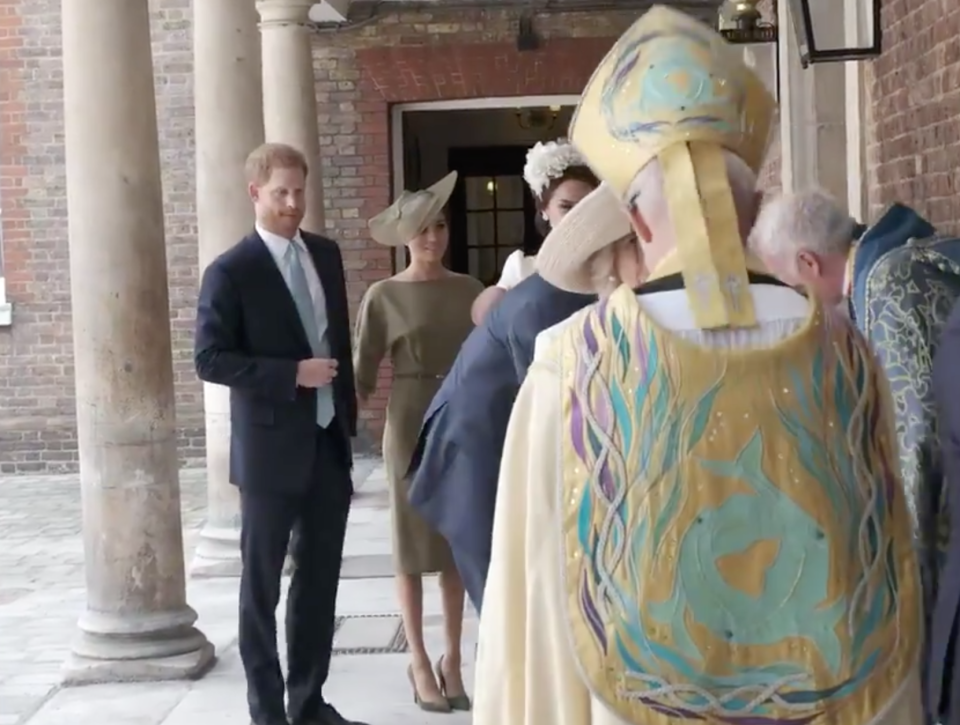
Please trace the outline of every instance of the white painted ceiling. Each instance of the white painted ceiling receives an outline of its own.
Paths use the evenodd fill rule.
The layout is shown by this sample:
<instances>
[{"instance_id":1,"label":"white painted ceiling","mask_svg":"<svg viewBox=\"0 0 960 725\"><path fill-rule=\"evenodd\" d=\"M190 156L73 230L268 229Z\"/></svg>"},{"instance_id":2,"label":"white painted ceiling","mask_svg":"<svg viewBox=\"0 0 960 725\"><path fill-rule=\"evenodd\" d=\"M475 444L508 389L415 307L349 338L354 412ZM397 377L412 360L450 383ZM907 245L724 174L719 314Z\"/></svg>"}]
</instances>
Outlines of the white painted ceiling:
<instances>
[{"instance_id":1,"label":"white painted ceiling","mask_svg":"<svg viewBox=\"0 0 960 725\"><path fill-rule=\"evenodd\" d=\"M310 18L313 22L322 23L341 23L346 21L353 0L321 0L312 6L310 12ZM667 0L668 3L688 10L694 9L713 14L723 0ZM614 9L620 4L626 9L644 9L651 4L651 0L606 0L598 3ZM573 6L586 4L590 5L589 0L552 0L550 7L560 9L568 2ZM418 0L418 4L423 3L432 3L441 4L443 0ZM524 0L513 0L517 6L530 5ZM482 7L487 0L468 0ZM399 3L409 0L379 0L385 3Z\"/></svg>"},{"instance_id":2,"label":"white painted ceiling","mask_svg":"<svg viewBox=\"0 0 960 725\"><path fill-rule=\"evenodd\" d=\"M352 0L323 0L311 6L310 15L310 19L314 22L324 22L328 23L333 22L345 22ZM381 0L384 2L401 2L404 0ZM428 2L439 2L439 0L425 0Z\"/></svg>"},{"instance_id":3,"label":"white painted ceiling","mask_svg":"<svg viewBox=\"0 0 960 725\"><path fill-rule=\"evenodd\" d=\"M310 10L310 19L314 22L342 22L346 19L350 4L350 0L324 0L324 1L313 5Z\"/></svg>"}]
</instances>

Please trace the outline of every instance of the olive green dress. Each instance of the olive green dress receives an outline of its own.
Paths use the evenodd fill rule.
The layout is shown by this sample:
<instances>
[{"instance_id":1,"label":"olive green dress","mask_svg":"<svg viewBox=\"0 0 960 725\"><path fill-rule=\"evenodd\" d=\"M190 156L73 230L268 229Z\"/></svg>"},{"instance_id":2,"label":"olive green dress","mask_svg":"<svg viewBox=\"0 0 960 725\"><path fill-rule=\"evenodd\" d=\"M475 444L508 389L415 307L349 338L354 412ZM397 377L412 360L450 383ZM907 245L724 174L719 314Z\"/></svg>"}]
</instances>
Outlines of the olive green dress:
<instances>
[{"instance_id":1,"label":"olive green dress","mask_svg":"<svg viewBox=\"0 0 960 725\"><path fill-rule=\"evenodd\" d=\"M393 381L387 408L383 444L383 454L391 490L394 562L398 572L405 574L426 574L448 569L454 564L447 542L413 510L408 501L405 476L412 458L425 413L473 326L470 312L472 303L484 288L481 282L469 276L452 274L448 277L426 281L401 281L391 278L375 283L366 292L360 307L355 345L355 370L358 394L365 399L375 391L380 361L389 356L393 366Z\"/></svg>"}]
</instances>

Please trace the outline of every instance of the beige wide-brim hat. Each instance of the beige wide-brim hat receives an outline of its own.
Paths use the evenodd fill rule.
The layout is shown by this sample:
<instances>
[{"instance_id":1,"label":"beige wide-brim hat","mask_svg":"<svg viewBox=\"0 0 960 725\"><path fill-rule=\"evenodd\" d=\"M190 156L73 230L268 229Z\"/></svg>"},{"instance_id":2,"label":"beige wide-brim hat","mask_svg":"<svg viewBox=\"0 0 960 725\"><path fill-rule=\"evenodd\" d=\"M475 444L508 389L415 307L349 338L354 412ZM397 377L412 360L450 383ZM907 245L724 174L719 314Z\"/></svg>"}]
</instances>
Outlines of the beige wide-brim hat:
<instances>
[{"instance_id":1,"label":"beige wide-brim hat","mask_svg":"<svg viewBox=\"0 0 960 725\"><path fill-rule=\"evenodd\" d=\"M633 234L633 229L623 203L607 184L603 183L576 205L547 236L537 255L536 268L541 277L554 286L567 291L584 294L596 294L596 283L591 272L589 261L594 254Z\"/></svg>"},{"instance_id":2,"label":"beige wide-brim hat","mask_svg":"<svg viewBox=\"0 0 960 725\"><path fill-rule=\"evenodd\" d=\"M372 238L380 244L393 247L403 246L412 240L437 218L453 192L458 177L457 172L453 171L430 187L416 192L404 191L392 205L369 220L368 225Z\"/></svg>"}]
</instances>

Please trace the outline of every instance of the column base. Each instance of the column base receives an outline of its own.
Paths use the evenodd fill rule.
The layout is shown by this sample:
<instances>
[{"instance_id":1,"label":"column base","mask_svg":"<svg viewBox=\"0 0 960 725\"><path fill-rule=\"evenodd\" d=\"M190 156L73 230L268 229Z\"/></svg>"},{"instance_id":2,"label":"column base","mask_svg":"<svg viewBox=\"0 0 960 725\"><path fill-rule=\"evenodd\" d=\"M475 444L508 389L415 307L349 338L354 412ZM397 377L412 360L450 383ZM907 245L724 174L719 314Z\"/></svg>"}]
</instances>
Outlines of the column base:
<instances>
[{"instance_id":1,"label":"column base","mask_svg":"<svg viewBox=\"0 0 960 725\"><path fill-rule=\"evenodd\" d=\"M175 611L119 615L88 611L82 615L78 624L80 630L62 672L64 686L124 682L197 679L206 674L216 661L215 648L195 625L197 614L192 608L186 606Z\"/></svg>"},{"instance_id":2,"label":"column base","mask_svg":"<svg viewBox=\"0 0 960 725\"><path fill-rule=\"evenodd\" d=\"M195 578L235 578L240 576L242 571L242 563L240 549L240 532L238 528L226 527L214 527L207 525L201 532L197 548L190 569L190 577Z\"/></svg>"},{"instance_id":3,"label":"column base","mask_svg":"<svg viewBox=\"0 0 960 725\"><path fill-rule=\"evenodd\" d=\"M62 669L63 677L61 684L66 687L100 684L189 680L200 679L213 667L217 660L214 645L205 639L199 648L189 653L167 657L136 659L96 659L73 654L69 656Z\"/></svg>"}]
</instances>

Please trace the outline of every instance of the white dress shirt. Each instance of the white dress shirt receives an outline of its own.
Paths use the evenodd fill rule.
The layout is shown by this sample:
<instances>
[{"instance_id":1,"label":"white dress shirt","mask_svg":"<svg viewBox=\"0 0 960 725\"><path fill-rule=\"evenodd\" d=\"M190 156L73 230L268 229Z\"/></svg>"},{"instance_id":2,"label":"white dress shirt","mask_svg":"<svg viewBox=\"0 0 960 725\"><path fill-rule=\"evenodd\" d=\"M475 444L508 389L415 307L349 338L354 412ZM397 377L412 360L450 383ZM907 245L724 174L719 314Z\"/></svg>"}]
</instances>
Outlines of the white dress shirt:
<instances>
[{"instance_id":1,"label":"white dress shirt","mask_svg":"<svg viewBox=\"0 0 960 725\"><path fill-rule=\"evenodd\" d=\"M257 224L255 228L273 258L287 285L292 295L291 276L292 272L285 256L290 243L294 244L305 272L314 310L317 327L318 336L322 344L327 344L326 338L328 323L325 294L317 271L300 233L299 229L292 241L267 231Z\"/></svg>"}]
</instances>

